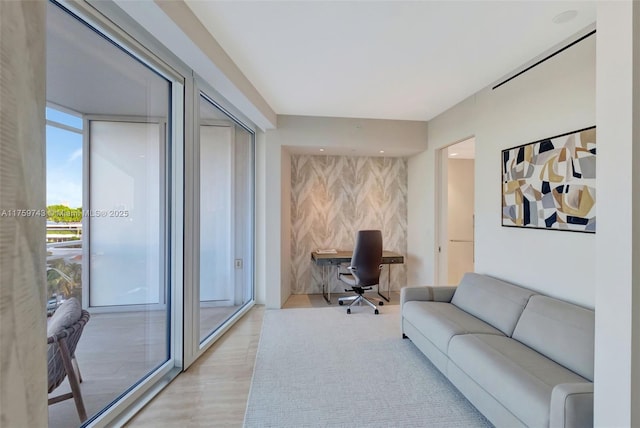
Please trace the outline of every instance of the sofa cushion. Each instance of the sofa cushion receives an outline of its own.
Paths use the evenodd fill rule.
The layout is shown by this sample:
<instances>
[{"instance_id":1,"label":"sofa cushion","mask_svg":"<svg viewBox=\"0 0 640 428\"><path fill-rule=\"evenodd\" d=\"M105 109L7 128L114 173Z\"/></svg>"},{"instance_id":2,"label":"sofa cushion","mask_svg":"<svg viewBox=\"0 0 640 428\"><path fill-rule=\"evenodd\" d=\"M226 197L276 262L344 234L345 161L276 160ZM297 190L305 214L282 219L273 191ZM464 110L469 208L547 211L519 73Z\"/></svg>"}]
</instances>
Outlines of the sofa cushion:
<instances>
[{"instance_id":1,"label":"sofa cushion","mask_svg":"<svg viewBox=\"0 0 640 428\"><path fill-rule=\"evenodd\" d=\"M489 276L472 273L466 273L459 284L451 302L461 309L490 324L501 331L507 336L511 336L518 320L527 302L534 292Z\"/></svg>"},{"instance_id":2,"label":"sofa cushion","mask_svg":"<svg viewBox=\"0 0 640 428\"><path fill-rule=\"evenodd\" d=\"M410 301L404 304L402 313L404 318L414 326L442 352L447 355L450 340L455 335L471 333L484 333L488 334L503 335L500 331L449 303L425 301Z\"/></svg>"},{"instance_id":3,"label":"sofa cushion","mask_svg":"<svg viewBox=\"0 0 640 428\"><path fill-rule=\"evenodd\" d=\"M593 380L594 360L594 341L595 311L545 296L538 295L531 298L518 322L512 337L523 343L587 379Z\"/></svg>"},{"instance_id":4,"label":"sofa cushion","mask_svg":"<svg viewBox=\"0 0 640 428\"><path fill-rule=\"evenodd\" d=\"M513 339L504 336L481 334L458 335L452 338L449 347L450 364L454 364L489 394L502 404L527 426L538 427L549 426L550 403L553 387L557 384L563 383L586 382L586 380L521 343Z\"/></svg>"}]
</instances>

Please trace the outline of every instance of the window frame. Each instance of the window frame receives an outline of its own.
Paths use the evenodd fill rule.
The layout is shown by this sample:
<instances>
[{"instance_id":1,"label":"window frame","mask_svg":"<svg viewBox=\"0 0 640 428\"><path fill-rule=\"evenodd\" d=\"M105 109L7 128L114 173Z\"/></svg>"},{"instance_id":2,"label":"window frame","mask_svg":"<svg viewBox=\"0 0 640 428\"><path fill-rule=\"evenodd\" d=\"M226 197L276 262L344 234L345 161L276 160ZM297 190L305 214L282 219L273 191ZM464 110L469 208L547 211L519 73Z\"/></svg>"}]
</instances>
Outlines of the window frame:
<instances>
[{"instance_id":1,"label":"window frame","mask_svg":"<svg viewBox=\"0 0 640 428\"><path fill-rule=\"evenodd\" d=\"M170 351L169 360L132 387L116 402L82 425L99 427L121 425L130 419L182 371L186 369L225 333L239 319L256 304L256 227L257 217L256 184L257 127L237 108L224 99L215 89L170 51L151 36L113 1L79 0L48 0L95 31L98 37L103 37L169 81L171 98L167 136L166 166L167 208L170 219L167 223L166 247L170 296ZM251 141L250 177L251 195L247 196L250 201L251 218L249 228L246 232L251 243L250 260L244 259L244 267L250 266L251 272L247 274L250 281L251 298L213 333L200 344L199 335L199 312L193 310L200 305L193 276L197 269L194 245L190 240L194 235L194 210L200 207L194 205L194 180L193 167L196 163L194 145L199 133L199 102L201 93L215 106L228 116L232 123L249 132ZM187 314L198 314L198 322ZM88 132L86 125L83 132Z\"/></svg>"},{"instance_id":2,"label":"window frame","mask_svg":"<svg viewBox=\"0 0 640 428\"><path fill-rule=\"evenodd\" d=\"M168 81L170 98L168 120L165 127L166 133L166 147L163 153L165 161L160 168L167 173L162 177L166 188L163 195L166 218L164 223L165 235L165 247L163 251L165 258L165 279L168 283L167 288L166 303L169 307L168 340L168 358L153 371L138 380L116 400L84 422L81 426L102 427L122 424L131 418L163 388L183 370L183 270L183 247L175 244L183 242L184 200L184 175L183 158L185 135L184 129L185 89L190 84L189 80L166 63L87 3L64 0L49 0L54 7L58 7L95 32L97 37L102 37ZM83 150L87 149L88 136L87 115L83 115ZM83 156L83 182L89 175L89 156ZM83 203L88 200L89 186L83 184ZM89 237L88 227L84 233ZM83 220L83 229L87 223ZM83 260L83 272L86 265Z\"/></svg>"},{"instance_id":3,"label":"window frame","mask_svg":"<svg viewBox=\"0 0 640 428\"><path fill-rule=\"evenodd\" d=\"M185 293L185 314L192 314L185 317L185 322L191 325L191 330L185 330L184 343L184 369L188 367L208 349L246 313L255 305L256 294L255 265L256 243L255 230L256 226L256 203L255 199L256 185L256 134L255 130L240 120L227 109L216 101L217 93L201 79L196 76L194 82L191 107L193 116L192 130L193 134L192 144L186 146L186 156L185 170L191 172L186 179L188 184L188 199L185 199L185 204L191 212L188 216L188 224L185 224L186 235L191 245L185 250L189 260L184 263L194 270L184 279L192 287L187 287L189 294ZM250 266L251 298L216 329L201 340L199 331L200 323L200 285L199 281L200 263L200 239L199 220L200 206L199 202L200 194L199 180L200 170L199 148L200 144L200 103L201 97L228 117L228 120L207 120L205 123L215 125L217 121L222 126L238 126L248 132L251 138L250 181L251 185L250 206L251 221L249 233L251 237L251 248L247 250L251 253L251 263L245 262L245 266Z\"/></svg>"}]
</instances>

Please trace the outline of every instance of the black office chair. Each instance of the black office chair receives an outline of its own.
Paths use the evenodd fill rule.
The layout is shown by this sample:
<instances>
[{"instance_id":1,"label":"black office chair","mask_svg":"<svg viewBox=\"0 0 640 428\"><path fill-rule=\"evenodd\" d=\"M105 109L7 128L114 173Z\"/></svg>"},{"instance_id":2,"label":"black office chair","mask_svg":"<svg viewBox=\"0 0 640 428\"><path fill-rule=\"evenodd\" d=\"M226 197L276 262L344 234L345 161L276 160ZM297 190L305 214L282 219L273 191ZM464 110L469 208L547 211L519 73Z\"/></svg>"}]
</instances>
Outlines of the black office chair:
<instances>
[{"instance_id":1,"label":"black office chair","mask_svg":"<svg viewBox=\"0 0 640 428\"><path fill-rule=\"evenodd\" d=\"M379 284L380 274L382 267L382 235L380 230L362 230L357 233L356 245L352 256L351 263L347 268L349 272L345 273L339 273L339 279L352 287L344 290L356 292L356 296L338 298L339 305L343 305L345 301L351 301L347 310L347 314L351 314L351 307L356 304L363 302L374 308L374 313L378 314L379 312L375 304L364 296L364 292L372 289L374 285ZM379 301L379 305L383 305L383 301Z\"/></svg>"}]
</instances>

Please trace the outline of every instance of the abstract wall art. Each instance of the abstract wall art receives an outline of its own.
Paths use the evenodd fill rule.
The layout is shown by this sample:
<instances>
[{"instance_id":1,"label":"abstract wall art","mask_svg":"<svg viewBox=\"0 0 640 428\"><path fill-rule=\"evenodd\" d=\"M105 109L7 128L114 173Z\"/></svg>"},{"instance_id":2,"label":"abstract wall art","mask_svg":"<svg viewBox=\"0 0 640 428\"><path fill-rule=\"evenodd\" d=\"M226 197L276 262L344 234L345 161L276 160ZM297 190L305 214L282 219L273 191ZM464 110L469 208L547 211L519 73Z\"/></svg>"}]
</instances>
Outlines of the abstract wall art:
<instances>
[{"instance_id":1,"label":"abstract wall art","mask_svg":"<svg viewBox=\"0 0 640 428\"><path fill-rule=\"evenodd\" d=\"M591 127L504 150L501 157L502 179L502 226L571 231L596 233L596 127Z\"/></svg>"}]
</instances>

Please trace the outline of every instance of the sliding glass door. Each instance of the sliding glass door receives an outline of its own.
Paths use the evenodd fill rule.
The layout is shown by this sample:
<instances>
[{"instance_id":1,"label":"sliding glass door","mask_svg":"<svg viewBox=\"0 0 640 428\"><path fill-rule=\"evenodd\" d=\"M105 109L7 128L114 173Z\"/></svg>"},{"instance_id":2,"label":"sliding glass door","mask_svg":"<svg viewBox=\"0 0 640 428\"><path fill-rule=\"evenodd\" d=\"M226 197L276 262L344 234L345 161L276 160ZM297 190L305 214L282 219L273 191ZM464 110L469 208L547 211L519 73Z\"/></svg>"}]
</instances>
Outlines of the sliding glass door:
<instances>
[{"instance_id":1,"label":"sliding glass door","mask_svg":"<svg viewBox=\"0 0 640 428\"><path fill-rule=\"evenodd\" d=\"M254 131L239 120L207 94L216 92L194 77L193 71L173 57L161 59L152 52L165 52L154 40L154 50L140 44L124 29L98 12L110 2L49 2L47 20L47 257L48 315L52 317L65 302L75 298L91 314L74 351L81 378L80 389L88 417L82 420L73 400L63 400L49 405L49 426L53 428L84 425L121 426L128 411L142 403L191 363L253 305L254 297ZM71 391L66 381L52 389L49 398Z\"/></svg>"},{"instance_id":2,"label":"sliding glass door","mask_svg":"<svg viewBox=\"0 0 640 428\"><path fill-rule=\"evenodd\" d=\"M49 205L47 227L47 273L50 289L49 315L53 316L66 300L76 298L91 315L74 351L83 381L80 388L88 419L82 421L72 399L49 405L49 427L73 427L99 419L109 424L111 410L117 413L130 404L154 383L176 368L175 340L182 340L178 320L173 319L172 290L182 289L181 278L172 275L171 266L181 266L171 247L173 232L182 228L175 221L176 209L172 201L181 198L181 186L175 186L171 171L181 165L174 155L182 144L181 135L171 133L183 120L171 114L182 109L183 81L171 70L145 60L133 46L118 43L88 24L73 11L49 2L47 22L47 92L49 128L47 135L47 197ZM65 381L51 392L50 397L69 392L70 386Z\"/></svg>"},{"instance_id":3,"label":"sliding glass door","mask_svg":"<svg viewBox=\"0 0 640 428\"><path fill-rule=\"evenodd\" d=\"M214 102L205 95L201 95L199 106L200 113L198 154L199 224L199 343L203 343L225 322L253 298L253 147L253 135L216 106Z\"/></svg>"}]
</instances>

